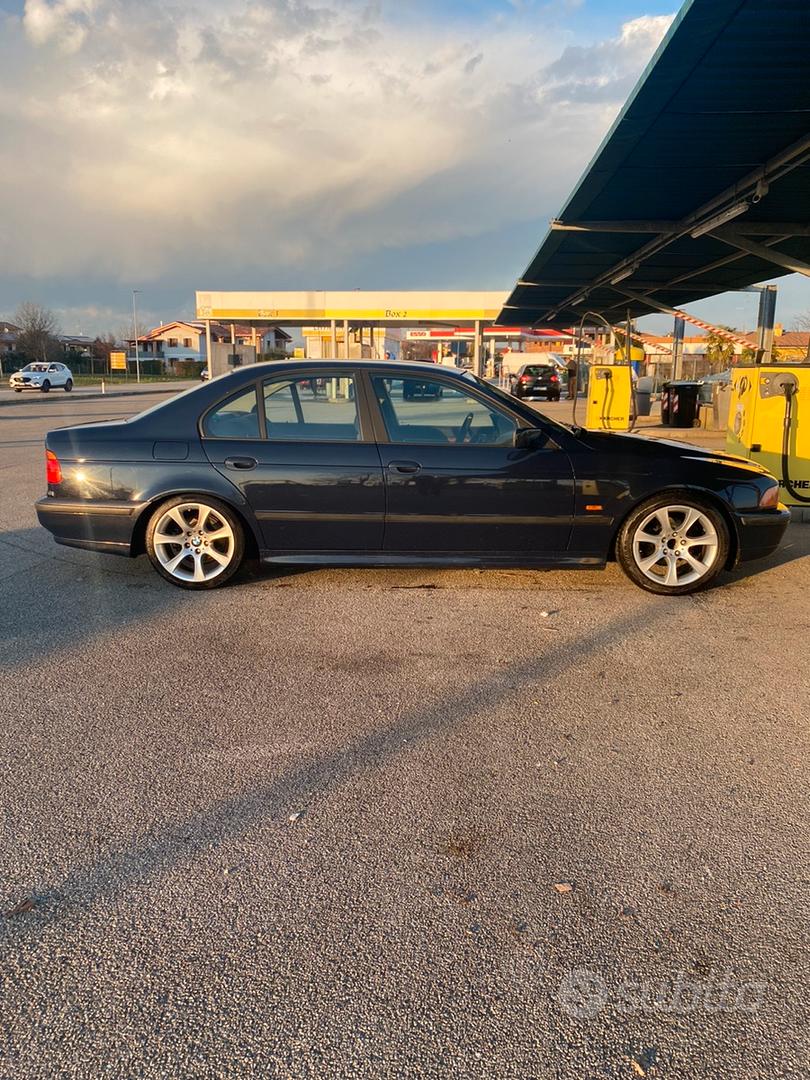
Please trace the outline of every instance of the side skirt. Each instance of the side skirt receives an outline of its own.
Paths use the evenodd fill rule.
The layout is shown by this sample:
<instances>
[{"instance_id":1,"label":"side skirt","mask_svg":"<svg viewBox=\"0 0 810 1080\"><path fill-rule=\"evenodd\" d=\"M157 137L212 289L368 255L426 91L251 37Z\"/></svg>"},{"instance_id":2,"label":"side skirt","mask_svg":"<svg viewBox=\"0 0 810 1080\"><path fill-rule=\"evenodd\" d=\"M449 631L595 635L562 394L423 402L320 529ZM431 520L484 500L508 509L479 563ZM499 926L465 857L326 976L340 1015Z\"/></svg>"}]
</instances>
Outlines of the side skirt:
<instances>
[{"instance_id":1,"label":"side skirt","mask_svg":"<svg viewBox=\"0 0 810 1080\"><path fill-rule=\"evenodd\" d=\"M260 561L270 564L358 567L427 567L543 569L604 569L606 564L603 558L550 552L544 555L460 553L446 554L314 552L303 553L263 551Z\"/></svg>"}]
</instances>

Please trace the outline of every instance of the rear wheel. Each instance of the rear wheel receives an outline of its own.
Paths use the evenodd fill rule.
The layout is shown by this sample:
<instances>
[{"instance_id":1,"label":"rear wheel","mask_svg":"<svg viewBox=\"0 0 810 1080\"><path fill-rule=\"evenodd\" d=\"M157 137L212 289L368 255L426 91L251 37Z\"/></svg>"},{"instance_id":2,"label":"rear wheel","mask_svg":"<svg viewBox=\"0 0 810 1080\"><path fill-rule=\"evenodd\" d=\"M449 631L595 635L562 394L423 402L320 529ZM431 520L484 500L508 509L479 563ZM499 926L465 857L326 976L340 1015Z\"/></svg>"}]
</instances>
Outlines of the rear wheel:
<instances>
[{"instance_id":1,"label":"rear wheel","mask_svg":"<svg viewBox=\"0 0 810 1080\"><path fill-rule=\"evenodd\" d=\"M17 393L22 393L22 389L20 388L15 388L14 392Z\"/></svg>"},{"instance_id":2,"label":"rear wheel","mask_svg":"<svg viewBox=\"0 0 810 1080\"><path fill-rule=\"evenodd\" d=\"M635 510L622 527L617 542L617 558L627 576L642 588L660 595L685 595L707 587L726 566L730 543L728 526L720 512L711 504L687 494L672 493L649 499Z\"/></svg>"},{"instance_id":3,"label":"rear wheel","mask_svg":"<svg viewBox=\"0 0 810 1080\"><path fill-rule=\"evenodd\" d=\"M43 382L41 386L41 392L45 393L49 392L51 388L51 384L50 381L46 379Z\"/></svg>"},{"instance_id":4,"label":"rear wheel","mask_svg":"<svg viewBox=\"0 0 810 1080\"><path fill-rule=\"evenodd\" d=\"M66 392L71 392L73 388L73 383L72 379L68 379L65 384L64 388Z\"/></svg>"},{"instance_id":5,"label":"rear wheel","mask_svg":"<svg viewBox=\"0 0 810 1080\"><path fill-rule=\"evenodd\" d=\"M189 589L210 589L223 584L234 575L243 561L245 548L244 530L236 514L223 503L212 497L178 496L163 502L152 515L146 530L146 550L151 562L159 574L178 587Z\"/></svg>"}]
</instances>

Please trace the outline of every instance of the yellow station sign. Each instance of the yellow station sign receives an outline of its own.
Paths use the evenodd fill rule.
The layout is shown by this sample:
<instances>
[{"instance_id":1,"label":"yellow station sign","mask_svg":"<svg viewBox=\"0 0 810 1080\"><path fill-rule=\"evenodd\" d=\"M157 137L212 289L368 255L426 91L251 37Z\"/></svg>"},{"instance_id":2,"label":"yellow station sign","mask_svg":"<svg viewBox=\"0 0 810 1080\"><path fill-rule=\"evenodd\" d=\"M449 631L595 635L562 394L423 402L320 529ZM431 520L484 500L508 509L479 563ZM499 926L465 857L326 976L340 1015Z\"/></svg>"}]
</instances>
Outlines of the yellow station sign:
<instances>
[{"instance_id":1,"label":"yellow station sign","mask_svg":"<svg viewBox=\"0 0 810 1080\"><path fill-rule=\"evenodd\" d=\"M196 292L196 312L198 318L221 320L275 320L282 322L314 323L324 321L397 324L404 325L422 322L450 323L491 322L498 317L507 296L503 292L421 291L390 292L353 290L340 292Z\"/></svg>"}]
</instances>

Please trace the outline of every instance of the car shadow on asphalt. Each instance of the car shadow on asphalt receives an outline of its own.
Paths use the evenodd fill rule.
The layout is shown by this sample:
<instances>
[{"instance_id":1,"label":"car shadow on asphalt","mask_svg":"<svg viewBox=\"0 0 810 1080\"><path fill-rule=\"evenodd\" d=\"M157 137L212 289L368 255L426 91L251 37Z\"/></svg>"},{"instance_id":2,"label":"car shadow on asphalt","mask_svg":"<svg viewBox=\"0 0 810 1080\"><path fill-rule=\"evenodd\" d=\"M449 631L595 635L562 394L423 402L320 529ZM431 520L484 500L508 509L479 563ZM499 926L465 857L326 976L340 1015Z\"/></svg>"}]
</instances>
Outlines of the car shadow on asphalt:
<instances>
[{"instance_id":1,"label":"car shadow on asphalt","mask_svg":"<svg viewBox=\"0 0 810 1080\"><path fill-rule=\"evenodd\" d=\"M407 710L401 717L340 747L315 754L292 769L188 816L184 821L151 830L147 838L132 846L110 851L91 865L80 867L58 880L31 882L26 894L33 907L0 922L8 942L35 942L49 925L80 917L99 899L114 897L169 872L197 856L209 856L213 848L244 838L251 830L275 820L282 827L291 813L334 791L360 771L384 767L407 747L410 753L415 745L459 727L478 716L489 715L506 701L569 671L571 654L580 660L628 645L640 635L666 627L670 614L667 602L613 618L597 631L588 629L569 642L565 651L549 651L529 662L511 663L426 707Z\"/></svg>"},{"instance_id":2,"label":"car shadow on asphalt","mask_svg":"<svg viewBox=\"0 0 810 1080\"><path fill-rule=\"evenodd\" d=\"M155 572L144 555L135 560L56 545L43 528L0 531L0 610L5 612L4 627L5 646L0 656L0 672L28 663L33 654L40 659L143 620L147 621L184 605L205 602L201 596L166 583ZM770 557L741 564L736 570L720 575L710 592L733 586L776 568L810 556L810 524L791 526L783 543ZM269 583L304 577L321 572L323 567L267 565L249 559L225 589L229 592L257 589ZM54 606L63 590L73 590L68 606L70 618L54 619ZM32 567L43 567L43 571L29 572ZM577 574L571 573L572 586Z\"/></svg>"},{"instance_id":3,"label":"car shadow on asphalt","mask_svg":"<svg viewBox=\"0 0 810 1080\"><path fill-rule=\"evenodd\" d=\"M765 558L742 562L734 570L722 575L716 581L712 589L717 589L738 582L757 577L766 571L806 558L810 558L810 522L804 523L798 522L789 527L782 542L775 552Z\"/></svg>"},{"instance_id":4,"label":"car shadow on asphalt","mask_svg":"<svg viewBox=\"0 0 810 1080\"><path fill-rule=\"evenodd\" d=\"M0 653L0 671L10 671L35 655L38 659L80 646L85 642L141 621L147 621L188 604L203 604L205 595L178 588L159 577L145 555L135 559L89 551L56 544L46 530L38 527L0 531L0 612L2 616L3 649ZM231 592L312 572L320 568L297 566L268 566L249 559L224 589ZM65 618L53 617L64 596Z\"/></svg>"}]
</instances>

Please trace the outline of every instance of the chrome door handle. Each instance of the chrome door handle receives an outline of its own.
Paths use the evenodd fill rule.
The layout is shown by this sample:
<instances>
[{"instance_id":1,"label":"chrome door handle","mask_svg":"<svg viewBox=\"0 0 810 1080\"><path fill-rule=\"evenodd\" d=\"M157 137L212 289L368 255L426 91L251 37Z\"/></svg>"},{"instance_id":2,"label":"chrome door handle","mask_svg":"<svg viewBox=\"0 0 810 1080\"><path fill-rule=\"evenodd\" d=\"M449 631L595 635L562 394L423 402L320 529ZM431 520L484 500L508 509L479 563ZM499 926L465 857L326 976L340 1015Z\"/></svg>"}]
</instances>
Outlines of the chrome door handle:
<instances>
[{"instance_id":1,"label":"chrome door handle","mask_svg":"<svg viewBox=\"0 0 810 1080\"><path fill-rule=\"evenodd\" d=\"M224 464L227 468L244 471L252 469L256 467L258 463L256 459L251 457L229 457L224 460Z\"/></svg>"},{"instance_id":2,"label":"chrome door handle","mask_svg":"<svg viewBox=\"0 0 810 1080\"><path fill-rule=\"evenodd\" d=\"M415 475L421 470L421 466L418 462L404 460L406 461L393 461L388 464L388 469L396 473Z\"/></svg>"}]
</instances>

